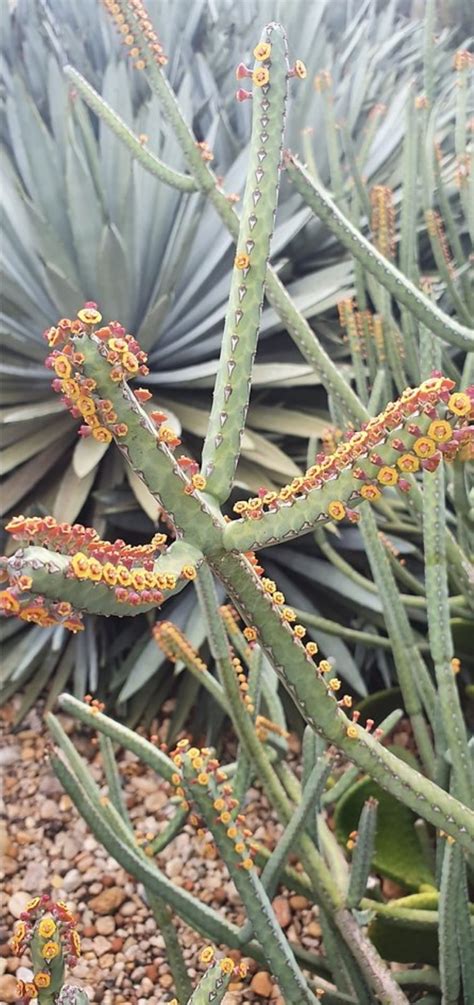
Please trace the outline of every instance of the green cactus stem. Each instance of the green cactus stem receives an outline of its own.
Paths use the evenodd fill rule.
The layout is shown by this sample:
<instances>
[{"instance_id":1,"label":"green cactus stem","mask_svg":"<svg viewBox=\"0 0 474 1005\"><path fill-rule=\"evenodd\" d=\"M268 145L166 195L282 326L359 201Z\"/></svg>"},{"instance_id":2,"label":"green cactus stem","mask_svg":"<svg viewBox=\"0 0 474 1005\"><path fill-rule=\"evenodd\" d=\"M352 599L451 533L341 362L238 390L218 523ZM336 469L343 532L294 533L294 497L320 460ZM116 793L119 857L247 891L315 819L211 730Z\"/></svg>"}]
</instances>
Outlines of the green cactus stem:
<instances>
[{"instance_id":1,"label":"green cactus stem","mask_svg":"<svg viewBox=\"0 0 474 1005\"><path fill-rule=\"evenodd\" d=\"M223 999L234 974L235 966L231 958L224 958L210 967L200 980L198 985L188 1000L188 1005L220 1005Z\"/></svg>"},{"instance_id":2,"label":"green cactus stem","mask_svg":"<svg viewBox=\"0 0 474 1005\"><path fill-rule=\"evenodd\" d=\"M408 308L414 317L427 326L431 331L450 344L469 352L474 350L474 334L467 328L445 314L421 292L390 262L374 248L360 232L356 230L319 183L313 180L305 169L291 153L286 156L286 169L289 177L305 201L343 244L396 300Z\"/></svg>"},{"instance_id":3,"label":"green cactus stem","mask_svg":"<svg viewBox=\"0 0 474 1005\"><path fill-rule=\"evenodd\" d=\"M248 551L275 544L307 532L319 523L351 516L351 509L366 499L377 501L384 486L398 486L408 490L409 483L400 475L416 471L423 461L423 451L440 461L441 456L435 442L428 433L434 428L432 408L454 384L446 379L432 378L417 390L407 392L366 425L364 430L353 434L349 440L340 444L334 453L309 468L305 475L296 479L277 493L269 493L261 498L235 504L233 510L246 518L226 525L223 536L225 547L231 550ZM427 393L430 401L423 403ZM406 405L407 396L412 402Z\"/></svg>"},{"instance_id":4,"label":"green cactus stem","mask_svg":"<svg viewBox=\"0 0 474 1005\"><path fill-rule=\"evenodd\" d=\"M127 127L123 121L77 70L67 65L62 68L64 73L74 86L87 104L104 122L111 130L127 147L133 158L160 181L182 192L194 192L198 190L198 186L192 177L183 174L170 168L154 154L148 150L141 140Z\"/></svg>"},{"instance_id":5,"label":"green cactus stem","mask_svg":"<svg viewBox=\"0 0 474 1005\"><path fill-rule=\"evenodd\" d=\"M297 964L274 914L268 897L256 872L249 850L244 828L238 823L232 823L232 817L226 807L226 801L220 797L208 759L200 754L196 758L183 752L182 763L183 781L188 800L194 804L213 835L214 840L241 897L255 934L258 938L268 962L286 1000L298 1005L316 1005L316 997L311 993L303 974Z\"/></svg>"},{"instance_id":6,"label":"green cactus stem","mask_svg":"<svg viewBox=\"0 0 474 1005\"><path fill-rule=\"evenodd\" d=\"M211 412L202 455L202 471L207 481L207 489L220 503L224 502L231 492L249 402L253 361L256 350L264 292L265 278L277 205L289 66L285 31L277 24L268 24L254 51L256 61L253 71L241 71L251 75L253 86L253 118L248 170L228 306Z\"/></svg>"},{"instance_id":7,"label":"green cactus stem","mask_svg":"<svg viewBox=\"0 0 474 1005\"><path fill-rule=\"evenodd\" d=\"M456 838L466 850L474 850L474 813L379 744L369 732L356 723L350 721L337 705L335 695L328 687L305 648L287 625L271 616L273 606L271 597L252 570L245 558L230 554L213 557L212 564L246 622L255 625L260 643L268 655L274 668L308 723L343 751L347 757L394 795L420 815Z\"/></svg>"},{"instance_id":8,"label":"green cactus stem","mask_svg":"<svg viewBox=\"0 0 474 1005\"><path fill-rule=\"evenodd\" d=\"M366 891L371 868L377 822L377 801L371 798L364 805L360 818L355 839L353 839L353 846L350 879L347 897L347 905L352 908L357 908Z\"/></svg>"},{"instance_id":9,"label":"green cactus stem","mask_svg":"<svg viewBox=\"0 0 474 1005\"><path fill-rule=\"evenodd\" d=\"M60 613L68 606L76 611L86 611L107 616L133 616L152 609L183 589L189 583L189 579L203 560L202 552L190 545L177 540L152 564L149 573L152 580L162 585L146 589L147 570L140 566L128 570L120 564L103 563L80 552L71 557L43 548L33 546L17 552L8 562L7 569L13 587L20 582L20 591L18 595L19 612L35 614L35 597L42 597L56 605L50 612L68 621L70 613ZM126 588L109 584L104 577L109 574L108 565L112 566L111 576L117 584L116 572L122 568L129 572L130 586ZM142 598L144 593L150 595L146 601ZM139 583L139 589L134 589L134 583ZM122 600L120 593L121 589L124 595Z\"/></svg>"}]
</instances>

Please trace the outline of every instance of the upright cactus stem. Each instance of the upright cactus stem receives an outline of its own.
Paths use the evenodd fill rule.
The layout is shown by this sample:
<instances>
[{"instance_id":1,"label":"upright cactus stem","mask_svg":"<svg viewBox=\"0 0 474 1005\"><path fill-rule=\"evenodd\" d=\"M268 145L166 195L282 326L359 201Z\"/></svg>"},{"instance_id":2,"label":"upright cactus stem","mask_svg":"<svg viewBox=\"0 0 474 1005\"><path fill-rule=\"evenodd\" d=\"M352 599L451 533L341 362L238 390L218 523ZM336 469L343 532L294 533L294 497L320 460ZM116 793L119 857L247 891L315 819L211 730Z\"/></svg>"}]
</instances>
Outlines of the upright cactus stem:
<instances>
[{"instance_id":1,"label":"upright cactus stem","mask_svg":"<svg viewBox=\"0 0 474 1005\"><path fill-rule=\"evenodd\" d=\"M252 71L241 64L237 69L237 78L248 76L253 84L253 122L248 169L228 307L212 407L202 458L202 471L207 481L207 491L223 503L231 491L243 433L250 394L253 362L257 346L268 259L276 212L282 151L282 141L289 70L286 35L281 26L273 23L266 26L254 51L255 63Z\"/></svg>"}]
</instances>

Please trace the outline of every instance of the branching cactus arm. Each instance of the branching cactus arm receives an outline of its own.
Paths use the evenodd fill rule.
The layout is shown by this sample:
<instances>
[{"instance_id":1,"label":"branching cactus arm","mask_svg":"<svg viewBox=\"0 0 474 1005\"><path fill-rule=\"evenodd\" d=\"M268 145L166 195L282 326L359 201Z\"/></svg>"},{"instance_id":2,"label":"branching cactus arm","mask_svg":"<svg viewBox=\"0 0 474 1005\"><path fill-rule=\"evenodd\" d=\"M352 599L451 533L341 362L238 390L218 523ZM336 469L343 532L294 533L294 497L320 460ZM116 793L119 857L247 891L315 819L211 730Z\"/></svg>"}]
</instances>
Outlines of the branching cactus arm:
<instances>
[{"instance_id":1,"label":"branching cactus arm","mask_svg":"<svg viewBox=\"0 0 474 1005\"><path fill-rule=\"evenodd\" d=\"M398 486L402 491L409 491L412 483L406 478L423 466L432 471L440 462L443 454L454 457L463 438L470 435L469 430L456 432L457 414L449 411L449 401L456 408L457 397L450 394L454 383L447 378L433 377L416 389L408 389L399 400L388 405L384 412L364 424L362 429L340 444L332 455L321 457L318 464L311 466L306 473L279 491L267 493L258 498L236 503L233 510L243 517L225 528L224 543L229 550L247 551L278 543L306 533L317 524L346 517L357 521L358 515L353 509L364 500L377 502L384 487ZM436 425L436 417L441 412L444 416L446 403L451 423ZM443 440L437 440L434 434L439 427Z\"/></svg>"},{"instance_id":2,"label":"branching cactus arm","mask_svg":"<svg viewBox=\"0 0 474 1005\"><path fill-rule=\"evenodd\" d=\"M474 351L474 333L443 312L391 263L373 247L370 243L350 222L338 208L327 192L313 179L293 155L288 154L286 158L287 174L305 201L347 248L382 285L421 322L425 324L431 331L450 344L470 352Z\"/></svg>"},{"instance_id":3,"label":"branching cactus arm","mask_svg":"<svg viewBox=\"0 0 474 1005\"><path fill-rule=\"evenodd\" d=\"M267 264L277 205L288 75L289 71L286 36L279 24L268 24L254 52L256 61L252 72L242 64L237 73L244 77L249 76L253 84L253 116L249 163L228 307L210 419L202 455L202 471L207 481L207 490L222 503L231 492L250 395L253 361L257 346Z\"/></svg>"},{"instance_id":4,"label":"branching cactus arm","mask_svg":"<svg viewBox=\"0 0 474 1005\"><path fill-rule=\"evenodd\" d=\"M77 70L70 66L63 67L65 74L91 109L102 118L105 123L127 147L134 158L150 173L154 175L162 182L178 190L185 192L198 191L198 186L192 177L183 174L170 168L154 154L146 148L141 140L127 127L123 121Z\"/></svg>"}]
</instances>

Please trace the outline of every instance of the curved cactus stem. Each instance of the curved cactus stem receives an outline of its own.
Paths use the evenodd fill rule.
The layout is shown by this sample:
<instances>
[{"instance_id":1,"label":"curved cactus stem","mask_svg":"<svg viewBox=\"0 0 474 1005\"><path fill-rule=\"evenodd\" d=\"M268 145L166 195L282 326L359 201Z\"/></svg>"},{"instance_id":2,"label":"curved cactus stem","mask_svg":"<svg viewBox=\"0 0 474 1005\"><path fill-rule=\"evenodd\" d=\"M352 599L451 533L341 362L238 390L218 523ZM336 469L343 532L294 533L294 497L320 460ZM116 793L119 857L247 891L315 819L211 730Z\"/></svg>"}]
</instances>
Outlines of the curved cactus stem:
<instances>
[{"instance_id":1,"label":"curved cactus stem","mask_svg":"<svg viewBox=\"0 0 474 1005\"><path fill-rule=\"evenodd\" d=\"M109 737L121 747L131 751L161 777L170 783L174 768L172 761L160 750L137 733L129 729L101 712L93 711L91 706L65 693L60 696L58 700L61 709L84 724ZM50 729L54 721L54 716L48 715L47 722Z\"/></svg>"},{"instance_id":2,"label":"curved cactus stem","mask_svg":"<svg viewBox=\"0 0 474 1005\"><path fill-rule=\"evenodd\" d=\"M334 465L330 465L331 456L327 458L327 465L330 470L330 477L324 478L324 467L309 468L307 474L300 479L300 485L290 491L281 490L278 497L270 503L269 511L264 511L261 506L255 515L249 510L248 516L258 515L258 519L247 519L230 522L225 528L223 535L224 546L229 550L249 551L286 541L306 533L315 527L331 520L331 504L343 503L355 507L363 501L364 489L364 480L376 482L378 495L383 487L383 481L377 477L382 467L393 467L396 471L400 450L409 453L418 437L428 429L431 420L429 416L417 413L402 420L404 426L387 435L385 427L372 444L378 456L376 464L371 461L371 448L362 444L364 434L358 433L334 453ZM410 421L415 418L415 431L410 433ZM384 412L377 418L383 427ZM362 478L355 477L354 472L361 470ZM350 444L354 444L354 454L349 453ZM397 484L397 475L394 474L392 484Z\"/></svg>"},{"instance_id":3,"label":"curved cactus stem","mask_svg":"<svg viewBox=\"0 0 474 1005\"><path fill-rule=\"evenodd\" d=\"M65 65L63 71L87 104L96 114L126 146L133 158L138 162L150 173L169 186L183 192L194 192L198 190L198 185L192 177L183 174L169 167L154 154L145 148L141 141L126 125L120 117L73 66Z\"/></svg>"},{"instance_id":4,"label":"curved cactus stem","mask_svg":"<svg viewBox=\"0 0 474 1005\"><path fill-rule=\"evenodd\" d=\"M474 851L474 813L464 805L384 748L374 737L359 726L354 726L349 733L350 720L337 706L335 699L301 644L280 620L272 616L270 597L264 590L245 558L230 554L213 556L212 564L246 622L257 626L259 641L267 653L278 675L293 698L306 721L329 741L343 750L347 757L394 795L420 815L456 838L467 851Z\"/></svg>"},{"instance_id":5,"label":"curved cactus stem","mask_svg":"<svg viewBox=\"0 0 474 1005\"><path fill-rule=\"evenodd\" d=\"M231 493L249 402L253 364L259 332L266 271L277 206L288 76L287 42L285 32L279 24L271 23L263 31L260 43L269 49L269 58L255 64L254 79L260 73L266 81L263 86L255 81L253 88L253 118L248 170L228 306L211 412L202 455L202 471L207 480L207 491L223 503Z\"/></svg>"},{"instance_id":6,"label":"curved cactus stem","mask_svg":"<svg viewBox=\"0 0 474 1005\"><path fill-rule=\"evenodd\" d=\"M232 979L232 971L229 973L224 973L217 962L203 975L197 986L188 1001L187 1005L218 1005L222 1002L227 989Z\"/></svg>"},{"instance_id":7,"label":"curved cactus stem","mask_svg":"<svg viewBox=\"0 0 474 1005\"><path fill-rule=\"evenodd\" d=\"M8 562L7 569L13 580L20 576L28 576L32 581L27 595L38 595L54 602L66 601L70 603L75 610L108 616L133 616L154 609L157 605L156 599L146 603L133 604L117 600L113 587L102 581L95 582L90 579L78 579L72 572L72 563L75 556L64 555L44 548L32 546L17 552ZM172 574L176 579L175 588L162 590L164 600L180 592L188 583L188 579L180 577L184 569L191 565L195 568L203 561L202 553L196 548L181 541L176 541L154 562L153 571L154 575Z\"/></svg>"},{"instance_id":8,"label":"curved cactus stem","mask_svg":"<svg viewBox=\"0 0 474 1005\"><path fill-rule=\"evenodd\" d=\"M193 767L191 758L186 754L183 758L183 780L188 799L194 803L209 829L239 893L256 936L262 947L269 965L286 1000L297 1005L316 1005L316 999L309 988L303 974L299 968L273 912L270 901L256 872L251 858L246 857L246 842L240 827L236 827L236 837L228 837L226 825L216 820L215 800L219 791L210 776L209 783L201 784L201 775ZM204 777L208 777L206 760L204 761Z\"/></svg>"},{"instance_id":9,"label":"curved cactus stem","mask_svg":"<svg viewBox=\"0 0 474 1005\"><path fill-rule=\"evenodd\" d=\"M340 211L326 191L312 178L292 154L288 154L286 164L288 175L302 197L319 218L323 220L345 247L349 250L395 299L408 308L419 321L425 324L431 331L450 344L466 351L474 351L474 333L444 313L421 292L390 262L374 248L366 238L355 229L347 218Z\"/></svg>"},{"instance_id":10,"label":"curved cactus stem","mask_svg":"<svg viewBox=\"0 0 474 1005\"><path fill-rule=\"evenodd\" d=\"M215 532L224 522L216 510L211 510L202 493L195 489L188 496L184 490L190 488L191 484L185 473L178 465L172 451L165 442L160 441L156 428L126 382L114 383L110 378L110 366L106 361L107 349L95 336L83 335L74 339L74 345L84 358L82 365L84 373L96 383L95 396L110 400L117 417L116 423L123 423L127 428L126 436L116 439L117 445L128 462L168 514L180 537L187 533L197 547L210 546L215 542Z\"/></svg>"}]
</instances>

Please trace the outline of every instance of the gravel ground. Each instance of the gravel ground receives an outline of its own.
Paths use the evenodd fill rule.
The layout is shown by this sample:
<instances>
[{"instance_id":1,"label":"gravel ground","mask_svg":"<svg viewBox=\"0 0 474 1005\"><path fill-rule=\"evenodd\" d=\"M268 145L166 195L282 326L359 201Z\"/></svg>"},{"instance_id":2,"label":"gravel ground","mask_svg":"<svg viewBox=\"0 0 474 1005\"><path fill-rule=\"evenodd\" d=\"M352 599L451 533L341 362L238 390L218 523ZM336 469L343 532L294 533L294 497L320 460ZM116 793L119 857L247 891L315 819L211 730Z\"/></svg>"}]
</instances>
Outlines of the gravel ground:
<instances>
[{"instance_id":1,"label":"gravel ground","mask_svg":"<svg viewBox=\"0 0 474 1005\"><path fill-rule=\"evenodd\" d=\"M30 980L29 957L13 958L7 941L27 899L47 891L56 899L65 899L78 919L83 951L69 982L85 987L91 1001L112 1005L165 1005L173 996L172 978L164 955L163 940L141 894L141 886L111 859L92 835L52 773L47 758L47 732L42 722L40 706L31 711L17 734L9 731L18 704L15 700L0 710L3 738L0 750L0 770L3 782L0 830L0 868L3 880L0 931L0 1004L14 1002L16 977ZM192 828L188 826L157 859L169 878L239 924L244 918L236 890L220 860L204 857L202 843ZM138 832L154 834L161 829L169 811L166 785L126 751L120 757L128 809ZM288 937L313 950L318 947L320 931L316 910L302 897L282 891L273 904ZM267 1000L274 1005L286 1005L271 977L251 960L245 984L234 985L225 998L225 1005L250 1005ZM256 838L272 849L281 830L262 793L253 788L245 813ZM91 775L102 785L103 778L100 756L89 734L68 717L60 715L60 721L90 765ZM204 969L198 958L205 942L193 931L178 920L179 933L191 980ZM165 736L166 722L152 730Z\"/></svg>"}]
</instances>

